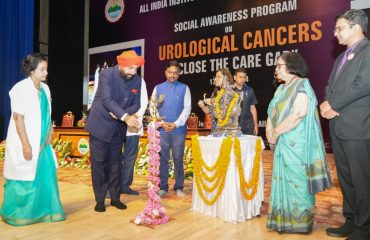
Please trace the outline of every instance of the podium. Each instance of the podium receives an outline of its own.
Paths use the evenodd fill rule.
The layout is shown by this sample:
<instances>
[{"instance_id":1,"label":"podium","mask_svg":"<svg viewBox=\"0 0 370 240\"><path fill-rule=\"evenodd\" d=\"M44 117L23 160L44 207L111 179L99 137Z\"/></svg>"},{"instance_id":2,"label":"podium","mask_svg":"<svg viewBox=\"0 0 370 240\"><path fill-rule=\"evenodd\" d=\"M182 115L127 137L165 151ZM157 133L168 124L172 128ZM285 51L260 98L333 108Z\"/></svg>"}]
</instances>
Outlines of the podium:
<instances>
[{"instance_id":1,"label":"podium","mask_svg":"<svg viewBox=\"0 0 370 240\"><path fill-rule=\"evenodd\" d=\"M247 200L244 198L240 189L239 175L236 161L236 157L232 149L230 156L231 158L226 175L225 185L223 190L217 201L212 205L207 205L200 196L194 180L193 182L192 205L191 210L196 211L205 215L213 217L217 217L227 222L235 223L244 221L260 214L260 209L262 202L264 199L264 184L262 158L261 155L260 162L259 179L257 191L253 199ZM256 147L256 141L259 137L248 135L243 135L237 139L239 139L240 143L242 166L243 166L245 180L249 181L251 177L254 164L255 151ZM209 166L214 165L220 152L221 145L224 137L200 136L198 139L204 162ZM210 193L204 192L206 198L210 199L214 196L216 191ZM262 145L264 149L263 141L261 141ZM250 193L251 189L247 191Z\"/></svg>"}]
</instances>

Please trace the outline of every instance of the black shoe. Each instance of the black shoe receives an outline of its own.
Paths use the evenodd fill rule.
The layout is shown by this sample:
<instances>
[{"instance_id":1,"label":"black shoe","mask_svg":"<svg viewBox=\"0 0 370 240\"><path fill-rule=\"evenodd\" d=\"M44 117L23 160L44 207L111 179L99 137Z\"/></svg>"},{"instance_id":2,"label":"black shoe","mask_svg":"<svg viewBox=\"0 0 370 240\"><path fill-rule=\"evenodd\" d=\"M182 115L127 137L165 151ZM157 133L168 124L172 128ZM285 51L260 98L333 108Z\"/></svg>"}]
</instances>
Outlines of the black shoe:
<instances>
[{"instance_id":1,"label":"black shoe","mask_svg":"<svg viewBox=\"0 0 370 240\"><path fill-rule=\"evenodd\" d=\"M139 192L130 188L131 187L128 187L123 190L122 191L123 194L134 195L139 195Z\"/></svg>"},{"instance_id":2,"label":"black shoe","mask_svg":"<svg viewBox=\"0 0 370 240\"><path fill-rule=\"evenodd\" d=\"M370 239L370 235L363 232L357 231L355 231L353 232L347 236L349 237L345 239L348 240L346 239L350 240L368 240Z\"/></svg>"},{"instance_id":3,"label":"black shoe","mask_svg":"<svg viewBox=\"0 0 370 240\"><path fill-rule=\"evenodd\" d=\"M119 201L111 201L111 206L115 206L116 208L120 209L124 210L122 209L127 209L127 206L125 204L118 200Z\"/></svg>"},{"instance_id":4,"label":"black shoe","mask_svg":"<svg viewBox=\"0 0 370 240\"><path fill-rule=\"evenodd\" d=\"M327 228L326 231L327 235L334 237L346 237L353 232L354 232L354 226L353 222L347 220L341 227L335 228Z\"/></svg>"},{"instance_id":5,"label":"black shoe","mask_svg":"<svg viewBox=\"0 0 370 240\"><path fill-rule=\"evenodd\" d=\"M105 212L106 210L105 204L104 203L100 203L98 202L95 207L94 210L98 212Z\"/></svg>"}]
</instances>

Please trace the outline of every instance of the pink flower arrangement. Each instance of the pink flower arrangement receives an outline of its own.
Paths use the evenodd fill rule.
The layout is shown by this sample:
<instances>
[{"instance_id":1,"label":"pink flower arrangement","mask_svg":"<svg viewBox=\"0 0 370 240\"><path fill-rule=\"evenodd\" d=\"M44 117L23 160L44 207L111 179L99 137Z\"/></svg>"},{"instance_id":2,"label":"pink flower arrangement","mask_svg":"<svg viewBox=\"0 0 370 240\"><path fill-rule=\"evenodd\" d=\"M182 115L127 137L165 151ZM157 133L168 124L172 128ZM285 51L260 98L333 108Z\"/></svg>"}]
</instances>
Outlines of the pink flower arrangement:
<instances>
[{"instance_id":1,"label":"pink flower arrangement","mask_svg":"<svg viewBox=\"0 0 370 240\"><path fill-rule=\"evenodd\" d=\"M160 147L159 131L157 130L160 125L161 124L157 122L153 121L149 123L147 133L148 131L149 149L149 158L148 162L149 166L148 171L149 172L148 179L148 194L149 198L144 209L144 211L138 214L135 220L135 224L141 224L158 225L166 223L169 221L169 216L165 213L165 209L161 206L160 202L161 200L157 193L159 190L159 171L160 159L159 155Z\"/></svg>"}]
</instances>

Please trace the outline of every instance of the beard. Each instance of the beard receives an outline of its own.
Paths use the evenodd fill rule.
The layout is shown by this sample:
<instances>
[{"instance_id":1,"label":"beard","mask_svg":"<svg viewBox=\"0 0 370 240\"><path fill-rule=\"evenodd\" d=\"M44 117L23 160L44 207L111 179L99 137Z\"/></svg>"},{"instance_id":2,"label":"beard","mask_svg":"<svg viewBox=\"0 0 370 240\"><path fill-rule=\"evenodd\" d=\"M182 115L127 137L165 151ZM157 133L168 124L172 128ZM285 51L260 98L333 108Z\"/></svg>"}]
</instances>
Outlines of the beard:
<instances>
[{"instance_id":1,"label":"beard","mask_svg":"<svg viewBox=\"0 0 370 240\"><path fill-rule=\"evenodd\" d=\"M127 79L132 79L133 75L131 74L124 74L123 77Z\"/></svg>"},{"instance_id":2,"label":"beard","mask_svg":"<svg viewBox=\"0 0 370 240\"><path fill-rule=\"evenodd\" d=\"M122 71L120 71L120 75L123 79L124 78L128 80L132 79L133 75L134 74L129 74Z\"/></svg>"}]
</instances>

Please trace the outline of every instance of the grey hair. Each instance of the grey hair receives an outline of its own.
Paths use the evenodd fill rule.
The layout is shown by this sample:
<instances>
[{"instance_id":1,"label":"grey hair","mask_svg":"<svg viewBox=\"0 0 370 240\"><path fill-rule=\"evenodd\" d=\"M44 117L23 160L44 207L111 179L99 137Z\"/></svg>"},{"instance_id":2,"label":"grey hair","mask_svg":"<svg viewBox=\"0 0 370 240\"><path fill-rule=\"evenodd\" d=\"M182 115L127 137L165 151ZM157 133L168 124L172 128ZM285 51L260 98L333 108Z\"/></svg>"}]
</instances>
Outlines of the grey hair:
<instances>
[{"instance_id":1,"label":"grey hair","mask_svg":"<svg viewBox=\"0 0 370 240\"><path fill-rule=\"evenodd\" d=\"M339 19L344 19L353 24L358 24L361 28L363 33L366 35L368 27L368 19L367 15L363 10L357 9L350 9L352 10L348 10L340 15L336 17L336 21Z\"/></svg>"}]
</instances>

